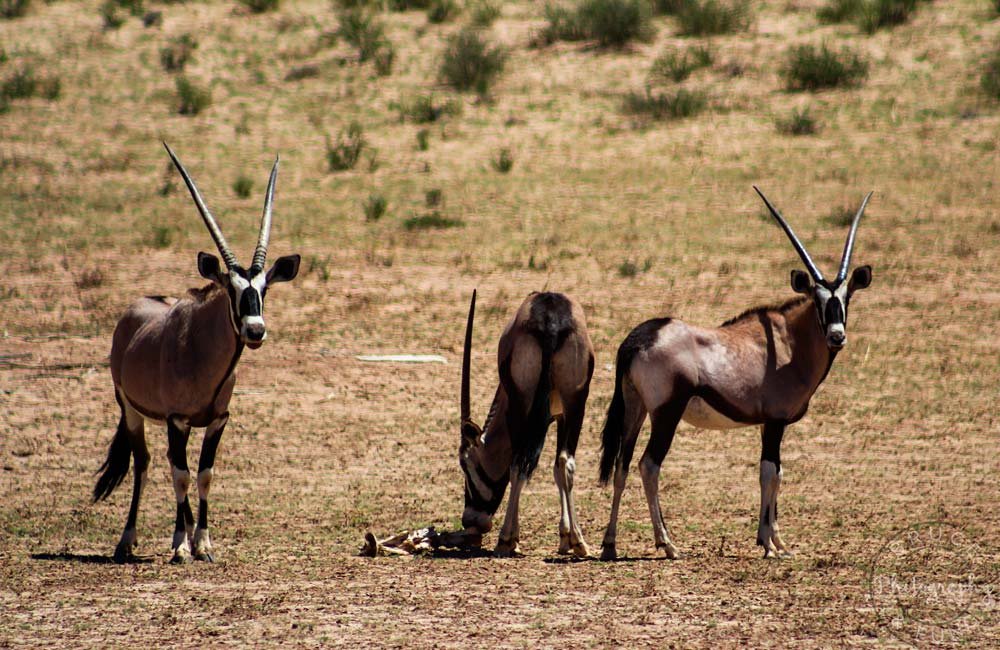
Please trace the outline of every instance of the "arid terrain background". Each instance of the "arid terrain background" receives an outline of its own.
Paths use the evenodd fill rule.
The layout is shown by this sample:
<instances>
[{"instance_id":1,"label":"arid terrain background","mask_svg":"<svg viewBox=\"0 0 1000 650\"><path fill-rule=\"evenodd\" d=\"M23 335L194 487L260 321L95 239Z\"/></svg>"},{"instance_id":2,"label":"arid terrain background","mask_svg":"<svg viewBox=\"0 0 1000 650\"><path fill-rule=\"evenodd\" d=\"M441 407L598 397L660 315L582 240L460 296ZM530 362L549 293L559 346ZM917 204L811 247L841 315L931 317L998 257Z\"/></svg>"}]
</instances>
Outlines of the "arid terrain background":
<instances>
[{"instance_id":1,"label":"arid terrain background","mask_svg":"<svg viewBox=\"0 0 1000 650\"><path fill-rule=\"evenodd\" d=\"M485 11L471 6L437 25L425 10L373 12L384 27L380 55L365 61L343 35L344 14L327 0L288 0L261 14L231 1L150 2L139 10L87 0L33 0L23 16L0 20L0 302L0 647L311 645L395 647L787 646L998 646L1000 580L1000 333L1000 105L980 80L1000 43L996 3L980 0L920 2L906 23L868 33L853 21L820 21L825 0L751 2L745 24L724 35L686 36L676 15L655 15L645 38L605 48L593 39L547 41L545 7L530 1L496 3L501 14L477 33L508 52L503 70L484 92L454 90L438 72L447 41ZM759 500L757 430L705 431L682 425L660 478L665 517L684 560L658 560L637 471L624 497L617 563L567 561L556 554L558 499L551 475L555 429L522 503L522 559L468 557L358 558L363 533L460 524L463 479L457 463L460 356L465 315L473 287L480 296L474 343L473 410L483 420L497 380L495 353L499 332L527 292L545 288L569 293L585 308L598 360L578 459L576 498L586 539L598 551L612 492L596 485L600 427L612 392L616 347L635 324L664 314L707 325L792 296L787 275L801 263L750 187L759 184L799 232L822 270L835 272L851 213L868 190L876 191L860 228L855 262L874 267L874 284L850 303L849 341L804 417L785 436L782 529L796 556L767 562L754 544ZM108 501L92 506L89 494L118 419L107 362L115 320L135 297L201 286L194 259L213 245L160 142L165 139L186 164L241 259L252 252L268 170L277 152L281 157L270 255L303 254L300 277L267 294L268 343L244 355L212 486L213 564L169 565L174 509L164 429L146 425L154 464L139 518L140 562L119 567L109 560L127 514L131 478ZM867 75L849 86L791 91L784 71L797 46L824 44L867 61ZM704 102L700 111L663 120L634 107L642 98L675 97L679 88ZM680 81L655 75L657 58L706 49L713 60ZM357 354L439 354L447 364L372 364ZM896 544L914 531L931 531L921 547ZM202 439L199 431L188 446L193 465ZM351 122L360 125L362 143L348 139Z\"/></svg>"}]
</instances>

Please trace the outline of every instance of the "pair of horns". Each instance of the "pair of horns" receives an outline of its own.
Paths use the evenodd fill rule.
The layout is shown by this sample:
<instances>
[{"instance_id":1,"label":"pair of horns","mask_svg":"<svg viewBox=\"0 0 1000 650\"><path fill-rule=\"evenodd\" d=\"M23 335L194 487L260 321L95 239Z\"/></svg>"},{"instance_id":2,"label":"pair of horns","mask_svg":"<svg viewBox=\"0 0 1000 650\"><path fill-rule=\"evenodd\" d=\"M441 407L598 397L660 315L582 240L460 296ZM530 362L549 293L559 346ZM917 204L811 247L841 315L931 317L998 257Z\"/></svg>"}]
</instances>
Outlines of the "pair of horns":
<instances>
[{"instance_id":1,"label":"pair of horns","mask_svg":"<svg viewBox=\"0 0 1000 650\"><path fill-rule=\"evenodd\" d=\"M771 213L783 229L798 253L813 278L817 282L824 282L823 276L792 229L777 210L757 186L753 188L762 199ZM845 279L848 271L855 241L855 236L860 220L873 193L869 192L864 199L852 222L847 238L838 273L833 284L837 285Z\"/></svg>"},{"instance_id":2,"label":"pair of horns","mask_svg":"<svg viewBox=\"0 0 1000 650\"><path fill-rule=\"evenodd\" d=\"M170 147L164 142L164 146L183 179L228 269L231 270L238 265L236 257L228 245L217 223L207 207L193 181ZM266 260L270 232L274 190L280 159L276 156L270 175L265 195L265 201L258 240L249 270L251 275L259 273L263 270Z\"/></svg>"}]
</instances>

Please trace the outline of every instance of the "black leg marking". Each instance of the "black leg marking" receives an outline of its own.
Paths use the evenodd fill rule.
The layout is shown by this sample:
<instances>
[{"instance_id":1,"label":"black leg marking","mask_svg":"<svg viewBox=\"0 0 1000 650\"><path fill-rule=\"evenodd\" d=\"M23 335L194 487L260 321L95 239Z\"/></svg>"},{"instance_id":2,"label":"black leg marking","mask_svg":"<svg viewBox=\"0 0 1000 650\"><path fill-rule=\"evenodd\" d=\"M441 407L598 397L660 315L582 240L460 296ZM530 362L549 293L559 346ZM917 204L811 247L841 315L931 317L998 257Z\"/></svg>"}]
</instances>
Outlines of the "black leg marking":
<instances>
[{"instance_id":1,"label":"black leg marking","mask_svg":"<svg viewBox=\"0 0 1000 650\"><path fill-rule=\"evenodd\" d=\"M206 499L199 499L198 528L204 530L208 530L208 503Z\"/></svg>"},{"instance_id":2,"label":"black leg marking","mask_svg":"<svg viewBox=\"0 0 1000 650\"><path fill-rule=\"evenodd\" d=\"M762 444L761 461L769 461L775 464L776 470L780 471L780 448L786 424L782 422L771 421L764 424L762 431Z\"/></svg>"}]
</instances>

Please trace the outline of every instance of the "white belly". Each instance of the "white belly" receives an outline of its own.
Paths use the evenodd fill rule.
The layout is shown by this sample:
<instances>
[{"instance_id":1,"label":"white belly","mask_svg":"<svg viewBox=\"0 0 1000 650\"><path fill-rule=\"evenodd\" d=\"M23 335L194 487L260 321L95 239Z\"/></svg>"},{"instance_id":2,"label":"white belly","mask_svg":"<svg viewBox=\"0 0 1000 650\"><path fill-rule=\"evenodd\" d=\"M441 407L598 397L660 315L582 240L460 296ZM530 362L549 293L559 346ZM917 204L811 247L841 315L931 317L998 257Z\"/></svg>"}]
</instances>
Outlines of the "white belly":
<instances>
[{"instance_id":1,"label":"white belly","mask_svg":"<svg viewBox=\"0 0 1000 650\"><path fill-rule=\"evenodd\" d=\"M684 421L696 427L710 429L727 429L747 426L746 424L734 421L713 409L702 399L698 397L693 397L689 401L687 406L682 416Z\"/></svg>"}]
</instances>

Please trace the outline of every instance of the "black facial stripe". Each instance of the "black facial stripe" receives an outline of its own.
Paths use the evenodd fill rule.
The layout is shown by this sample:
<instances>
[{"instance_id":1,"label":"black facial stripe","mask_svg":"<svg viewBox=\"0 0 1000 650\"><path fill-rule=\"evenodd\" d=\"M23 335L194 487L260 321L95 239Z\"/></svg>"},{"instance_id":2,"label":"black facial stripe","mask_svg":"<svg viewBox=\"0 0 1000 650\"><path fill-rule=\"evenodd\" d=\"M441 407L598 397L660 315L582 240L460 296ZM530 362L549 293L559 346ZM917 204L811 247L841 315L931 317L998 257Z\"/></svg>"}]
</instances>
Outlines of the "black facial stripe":
<instances>
[{"instance_id":1,"label":"black facial stripe","mask_svg":"<svg viewBox=\"0 0 1000 650\"><path fill-rule=\"evenodd\" d=\"M492 497L488 499L479 493L465 464L461 464L461 468L466 477L465 486L465 506L483 512L493 514L498 510L506 490L509 480L506 476L498 480L493 480L482 470L481 466L477 466L477 472L481 480L492 492Z\"/></svg>"},{"instance_id":2,"label":"black facial stripe","mask_svg":"<svg viewBox=\"0 0 1000 650\"><path fill-rule=\"evenodd\" d=\"M833 324L843 323L845 314L840 299L835 295L830 297L826 304L824 319L826 325Z\"/></svg>"},{"instance_id":3,"label":"black facial stripe","mask_svg":"<svg viewBox=\"0 0 1000 650\"><path fill-rule=\"evenodd\" d=\"M261 316L262 306L260 295L254 287L251 286L243 290L240 300L239 309L239 314L244 317L251 316Z\"/></svg>"}]
</instances>

